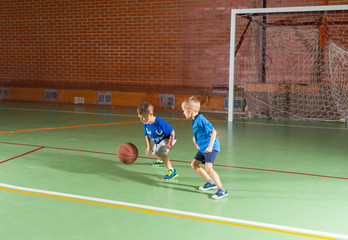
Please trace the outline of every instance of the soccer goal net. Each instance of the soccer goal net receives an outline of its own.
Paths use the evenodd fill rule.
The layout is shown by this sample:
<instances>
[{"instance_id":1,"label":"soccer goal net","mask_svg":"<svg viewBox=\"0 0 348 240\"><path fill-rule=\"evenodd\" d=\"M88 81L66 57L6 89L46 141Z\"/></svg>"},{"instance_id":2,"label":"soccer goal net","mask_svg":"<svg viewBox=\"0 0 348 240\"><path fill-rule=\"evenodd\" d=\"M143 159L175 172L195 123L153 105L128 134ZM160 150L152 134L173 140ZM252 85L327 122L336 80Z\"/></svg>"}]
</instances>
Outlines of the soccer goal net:
<instances>
[{"instance_id":1,"label":"soccer goal net","mask_svg":"<svg viewBox=\"0 0 348 240\"><path fill-rule=\"evenodd\" d=\"M231 26L230 89L238 88L238 93L243 99L243 112L250 117L268 117L274 119L316 120L346 120L348 116L348 5L332 6L289 8L259 9L232 10ZM229 121L233 118L233 108L231 98L236 97L230 90L229 99Z\"/></svg>"}]
</instances>

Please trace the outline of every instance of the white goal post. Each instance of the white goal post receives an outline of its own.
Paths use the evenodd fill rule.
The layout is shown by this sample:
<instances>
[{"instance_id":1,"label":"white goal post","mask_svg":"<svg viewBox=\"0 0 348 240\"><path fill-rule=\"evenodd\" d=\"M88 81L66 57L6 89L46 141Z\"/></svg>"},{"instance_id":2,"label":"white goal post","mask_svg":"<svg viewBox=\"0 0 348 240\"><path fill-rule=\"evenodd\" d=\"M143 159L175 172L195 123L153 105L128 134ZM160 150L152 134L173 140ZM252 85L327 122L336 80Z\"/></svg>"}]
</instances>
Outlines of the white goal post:
<instances>
[{"instance_id":1,"label":"white goal post","mask_svg":"<svg viewBox=\"0 0 348 240\"><path fill-rule=\"evenodd\" d=\"M234 112L234 91L236 87L244 90L246 107L249 115L259 117L269 117L276 119L332 120L348 119L348 5L326 5L324 6L273 8L239 9L232 9L231 16L230 55L228 107L228 121L232 123ZM243 18L242 24L238 23L238 18Z\"/></svg>"}]
</instances>

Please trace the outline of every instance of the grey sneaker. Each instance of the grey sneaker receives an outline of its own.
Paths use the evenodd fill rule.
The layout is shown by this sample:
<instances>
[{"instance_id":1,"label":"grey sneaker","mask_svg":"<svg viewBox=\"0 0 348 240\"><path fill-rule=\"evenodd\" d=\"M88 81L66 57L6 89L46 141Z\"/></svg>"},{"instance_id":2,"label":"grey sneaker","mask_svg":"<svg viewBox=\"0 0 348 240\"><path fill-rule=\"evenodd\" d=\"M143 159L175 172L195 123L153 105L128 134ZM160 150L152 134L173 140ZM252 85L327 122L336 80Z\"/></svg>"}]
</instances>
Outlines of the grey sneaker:
<instances>
[{"instance_id":1,"label":"grey sneaker","mask_svg":"<svg viewBox=\"0 0 348 240\"><path fill-rule=\"evenodd\" d=\"M224 191L219 189L212 197L214 199L218 199L228 196L228 192L226 190Z\"/></svg>"},{"instance_id":2,"label":"grey sneaker","mask_svg":"<svg viewBox=\"0 0 348 240\"><path fill-rule=\"evenodd\" d=\"M208 190L217 188L216 184L212 184L208 182L207 183L200 187L199 186L199 190L205 191Z\"/></svg>"}]
</instances>

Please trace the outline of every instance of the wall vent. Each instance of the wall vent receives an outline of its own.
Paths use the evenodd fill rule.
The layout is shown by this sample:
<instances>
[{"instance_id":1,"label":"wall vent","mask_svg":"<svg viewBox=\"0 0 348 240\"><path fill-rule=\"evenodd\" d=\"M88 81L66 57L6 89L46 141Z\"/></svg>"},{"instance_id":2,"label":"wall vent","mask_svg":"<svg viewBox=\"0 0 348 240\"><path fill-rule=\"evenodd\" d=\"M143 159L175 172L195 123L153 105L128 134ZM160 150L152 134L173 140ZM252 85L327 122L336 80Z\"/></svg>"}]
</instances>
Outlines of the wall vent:
<instances>
[{"instance_id":1,"label":"wall vent","mask_svg":"<svg viewBox=\"0 0 348 240\"><path fill-rule=\"evenodd\" d=\"M159 94L159 106L163 108L165 108L174 109L175 107L175 95L161 94Z\"/></svg>"},{"instance_id":2,"label":"wall vent","mask_svg":"<svg viewBox=\"0 0 348 240\"><path fill-rule=\"evenodd\" d=\"M243 98L241 97L235 97L234 100L234 111L237 111L242 112L243 110ZM224 100L224 110L228 111L228 97L225 97Z\"/></svg>"},{"instance_id":3,"label":"wall vent","mask_svg":"<svg viewBox=\"0 0 348 240\"><path fill-rule=\"evenodd\" d=\"M9 97L9 89L7 88L0 88L0 99L8 99Z\"/></svg>"},{"instance_id":4,"label":"wall vent","mask_svg":"<svg viewBox=\"0 0 348 240\"><path fill-rule=\"evenodd\" d=\"M84 104L85 102L85 98L83 97L74 97L74 104Z\"/></svg>"},{"instance_id":5,"label":"wall vent","mask_svg":"<svg viewBox=\"0 0 348 240\"><path fill-rule=\"evenodd\" d=\"M97 98L98 104L105 105L112 105L112 93L106 93L98 92L97 94Z\"/></svg>"},{"instance_id":6,"label":"wall vent","mask_svg":"<svg viewBox=\"0 0 348 240\"><path fill-rule=\"evenodd\" d=\"M58 99L58 94L57 90L49 89L45 89L45 100L48 101L57 101Z\"/></svg>"}]
</instances>

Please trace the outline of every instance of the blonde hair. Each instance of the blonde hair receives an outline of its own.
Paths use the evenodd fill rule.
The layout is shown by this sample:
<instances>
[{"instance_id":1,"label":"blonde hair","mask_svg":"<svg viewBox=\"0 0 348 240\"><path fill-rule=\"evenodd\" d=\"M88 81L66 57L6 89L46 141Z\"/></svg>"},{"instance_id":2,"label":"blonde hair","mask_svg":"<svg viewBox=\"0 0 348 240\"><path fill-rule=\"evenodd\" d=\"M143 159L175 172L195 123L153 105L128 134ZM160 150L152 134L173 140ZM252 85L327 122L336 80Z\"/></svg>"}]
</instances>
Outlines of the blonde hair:
<instances>
[{"instance_id":1,"label":"blonde hair","mask_svg":"<svg viewBox=\"0 0 348 240\"><path fill-rule=\"evenodd\" d=\"M137 113L141 115L144 113L153 113L153 109L154 109L152 105L148 102L146 101L142 101L144 102L140 103L137 109Z\"/></svg>"},{"instance_id":2,"label":"blonde hair","mask_svg":"<svg viewBox=\"0 0 348 240\"><path fill-rule=\"evenodd\" d=\"M192 96L188 98L187 98L183 101L181 105L183 109L190 109L194 111L195 112L199 112L200 110L200 104L201 106L199 99L196 97Z\"/></svg>"}]
</instances>

